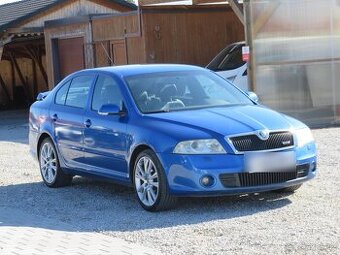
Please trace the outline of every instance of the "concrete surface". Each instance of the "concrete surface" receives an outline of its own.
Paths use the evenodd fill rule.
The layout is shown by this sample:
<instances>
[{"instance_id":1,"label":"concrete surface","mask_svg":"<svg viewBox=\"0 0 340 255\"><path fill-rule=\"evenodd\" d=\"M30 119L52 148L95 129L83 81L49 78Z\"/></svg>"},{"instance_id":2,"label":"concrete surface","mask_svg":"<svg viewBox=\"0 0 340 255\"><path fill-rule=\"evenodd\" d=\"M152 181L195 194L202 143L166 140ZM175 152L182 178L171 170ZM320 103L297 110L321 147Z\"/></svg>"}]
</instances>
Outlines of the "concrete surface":
<instances>
[{"instance_id":1,"label":"concrete surface","mask_svg":"<svg viewBox=\"0 0 340 255\"><path fill-rule=\"evenodd\" d=\"M285 254L340 255L340 128L318 129L313 131L319 150L318 175L314 180L306 184L294 194L284 195L273 193L252 194L240 196L213 198L186 198L179 201L178 207L171 211L156 213L145 212L138 203L133 190L117 185L79 177L74 179L72 186L58 189L47 189L41 181L38 165L29 155L27 141L27 114L22 112L0 112L0 212L0 222L6 222L1 218L4 210L13 211L25 215L32 215L29 221L12 226L0 225L0 236L6 227L14 227L19 232L26 231L26 227L44 232L59 232L57 228L28 223L35 219L39 222L42 218L48 220L54 226L65 224L70 228L63 228L71 236L93 235L97 237L103 235L108 238L115 238L153 249L154 254L158 250L165 254L218 254L260 254Z\"/></svg>"}]
</instances>

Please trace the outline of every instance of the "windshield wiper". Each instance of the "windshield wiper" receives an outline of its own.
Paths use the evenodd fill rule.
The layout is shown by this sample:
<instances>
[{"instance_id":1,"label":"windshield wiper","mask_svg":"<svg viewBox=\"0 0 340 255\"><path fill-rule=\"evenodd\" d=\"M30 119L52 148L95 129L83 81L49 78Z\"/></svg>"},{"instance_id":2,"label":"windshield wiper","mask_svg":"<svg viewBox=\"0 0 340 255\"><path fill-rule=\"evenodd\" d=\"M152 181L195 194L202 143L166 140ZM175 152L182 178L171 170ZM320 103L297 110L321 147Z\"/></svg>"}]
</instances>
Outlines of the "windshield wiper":
<instances>
[{"instance_id":1,"label":"windshield wiper","mask_svg":"<svg viewBox=\"0 0 340 255\"><path fill-rule=\"evenodd\" d=\"M147 112L145 112L146 114L159 113L163 113L170 112L170 109L164 109L160 110Z\"/></svg>"}]
</instances>

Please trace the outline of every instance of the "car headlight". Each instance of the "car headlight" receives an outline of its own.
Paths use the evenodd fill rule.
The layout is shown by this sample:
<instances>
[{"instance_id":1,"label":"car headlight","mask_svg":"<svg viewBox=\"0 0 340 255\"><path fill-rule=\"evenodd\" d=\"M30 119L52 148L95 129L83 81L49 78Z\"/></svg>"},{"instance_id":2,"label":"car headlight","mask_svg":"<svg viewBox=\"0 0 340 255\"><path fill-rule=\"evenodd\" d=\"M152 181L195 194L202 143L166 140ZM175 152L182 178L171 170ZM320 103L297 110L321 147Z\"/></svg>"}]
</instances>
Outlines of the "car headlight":
<instances>
[{"instance_id":1,"label":"car headlight","mask_svg":"<svg viewBox=\"0 0 340 255\"><path fill-rule=\"evenodd\" d=\"M177 154L225 154L226 152L220 143L215 139L199 139L201 140L196 140L184 141L177 144L173 152Z\"/></svg>"},{"instance_id":2,"label":"car headlight","mask_svg":"<svg viewBox=\"0 0 340 255\"><path fill-rule=\"evenodd\" d=\"M300 147L301 147L309 143L314 141L314 138L311 131L307 126L306 128L298 129L294 131L295 135L297 139L297 146Z\"/></svg>"}]
</instances>

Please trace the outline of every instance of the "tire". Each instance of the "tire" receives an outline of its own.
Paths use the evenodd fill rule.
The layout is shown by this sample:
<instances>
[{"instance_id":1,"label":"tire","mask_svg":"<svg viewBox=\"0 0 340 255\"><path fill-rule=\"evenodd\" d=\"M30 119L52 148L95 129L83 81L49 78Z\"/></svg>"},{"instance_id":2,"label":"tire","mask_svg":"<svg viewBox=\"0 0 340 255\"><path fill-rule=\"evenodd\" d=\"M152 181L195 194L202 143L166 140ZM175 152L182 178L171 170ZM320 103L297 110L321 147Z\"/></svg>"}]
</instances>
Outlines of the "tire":
<instances>
[{"instance_id":1,"label":"tire","mask_svg":"<svg viewBox=\"0 0 340 255\"><path fill-rule=\"evenodd\" d=\"M70 185L72 181L73 176L67 174L61 169L57 152L55 146L50 138L45 138L41 144L39 150L39 160L40 172L43 180L46 186L53 188L61 187Z\"/></svg>"},{"instance_id":2,"label":"tire","mask_svg":"<svg viewBox=\"0 0 340 255\"><path fill-rule=\"evenodd\" d=\"M176 205L177 199L176 197L172 196L169 192L167 181L164 171L164 169L161 164L156 155L153 151L148 149L143 151L138 155L134 165L133 174L133 182L136 194L139 202L144 209L151 212L161 211L166 210L172 208Z\"/></svg>"},{"instance_id":3,"label":"tire","mask_svg":"<svg viewBox=\"0 0 340 255\"><path fill-rule=\"evenodd\" d=\"M302 185L303 184L299 184L299 185L292 186L277 190L274 190L274 192L281 193L292 193L299 189Z\"/></svg>"}]
</instances>

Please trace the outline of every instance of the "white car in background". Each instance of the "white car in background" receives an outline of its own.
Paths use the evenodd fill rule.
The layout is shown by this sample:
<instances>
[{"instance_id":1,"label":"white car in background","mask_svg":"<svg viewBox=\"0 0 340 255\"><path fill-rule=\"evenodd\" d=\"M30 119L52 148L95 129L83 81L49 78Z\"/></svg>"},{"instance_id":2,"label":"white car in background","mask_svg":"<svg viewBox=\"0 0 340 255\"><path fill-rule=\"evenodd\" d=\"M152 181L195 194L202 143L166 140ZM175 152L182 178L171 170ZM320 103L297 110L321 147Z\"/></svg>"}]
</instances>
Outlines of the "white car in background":
<instances>
[{"instance_id":1,"label":"white car in background","mask_svg":"<svg viewBox=\"0 0 340 255\"><path fill-rule=\"evenodd\" d=\"M207 68L215 72L222 77L228 80L241 89L248 92L247 62L242 60L242 47L245 46L245 42L238 42L229 45L220 52L206 67Z\"/></svg>"}]
</instances>

